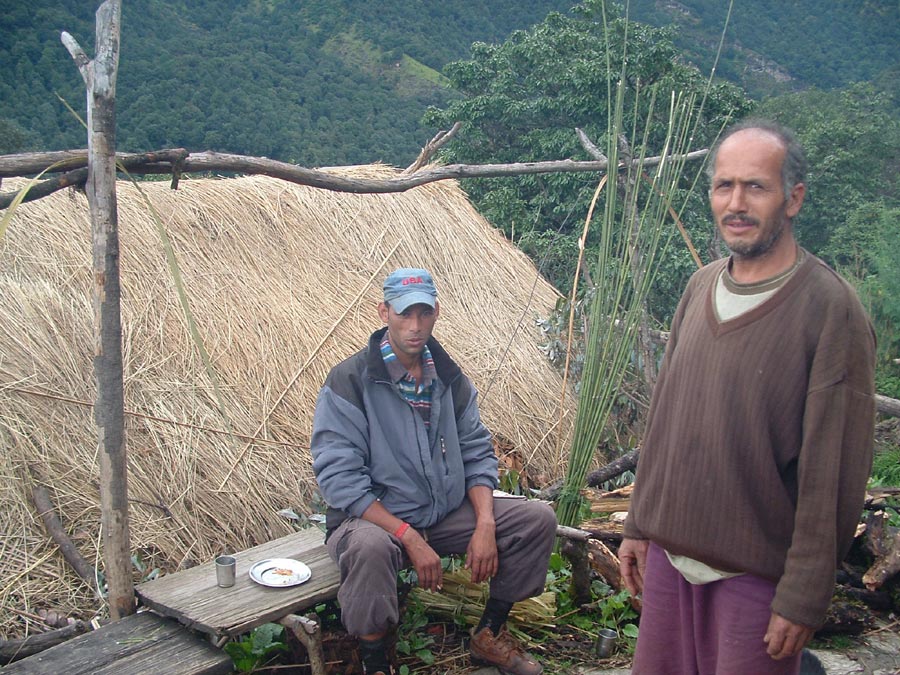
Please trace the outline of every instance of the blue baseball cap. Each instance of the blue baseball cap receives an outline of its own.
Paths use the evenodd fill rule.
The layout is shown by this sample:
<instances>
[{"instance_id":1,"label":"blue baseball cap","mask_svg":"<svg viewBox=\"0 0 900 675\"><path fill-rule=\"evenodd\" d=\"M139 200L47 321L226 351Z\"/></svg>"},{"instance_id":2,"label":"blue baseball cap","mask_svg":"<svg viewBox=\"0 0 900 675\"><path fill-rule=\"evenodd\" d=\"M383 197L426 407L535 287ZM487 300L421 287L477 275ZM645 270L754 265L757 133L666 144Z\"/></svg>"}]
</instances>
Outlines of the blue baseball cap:
<instances>
[{"instance_id":1,"label":"blue baseball cap","mask_svg":"<svg viewBox=\"0 0 900 675\"><path fill-rule=\"evenodd\" d=\"M397 313L402 313L409 307L416 304L425 304L433 308L436 303L437 291L430 273L426 269L412 268L400 268L391 273L385 280L383 286L384 302L389 303Z\"/></svg>"}]
</instances>

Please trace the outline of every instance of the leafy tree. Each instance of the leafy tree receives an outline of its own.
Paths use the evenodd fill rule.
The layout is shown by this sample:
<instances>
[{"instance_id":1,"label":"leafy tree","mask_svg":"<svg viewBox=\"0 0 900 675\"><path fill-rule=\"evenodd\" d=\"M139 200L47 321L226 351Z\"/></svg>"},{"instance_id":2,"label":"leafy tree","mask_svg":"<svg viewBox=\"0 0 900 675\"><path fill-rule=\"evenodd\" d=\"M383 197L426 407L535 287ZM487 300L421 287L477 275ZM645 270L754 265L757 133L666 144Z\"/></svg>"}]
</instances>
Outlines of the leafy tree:
<instances>
[{"instance_id":1,"label":"leafy tree","mask_svg":"<svg viewBox=\"0 0 900 675\"><path fill-rule=\"evenodd\" d=\"M0 119L0 155L5 154L12 154L24 150L28 142L27 134L15 121L4 119Z\"/></svg>"},{"instance_id":2,"label":"leafy tree","mask_svg":"<svg viewBox=\"0 0 900 675\"><path fill-rule=\"evenodd\" d=\"M815 90L768 99L759 105L757 113L775 118L794 129L807 154L810 168L805 202L797 223L798 237L802 245L834 264L838 262L841 246L830 246L830 238L844 228L849 213L864 205L884 202L887 207L900 206L900 181L897 170L900 159L900 114L894 94L867 83L858 83L844 90L828 92Z\"/></svg>"},{"instance_id":3,"label":"leafy tree","mask_svg":"<svg viewBox=\"0 0 900 675\"><path fill-rule=\"evenodd\" d=\"M649 157L661 151L670 92L703 96L708 81L696 68L681 62L670 31L628 22L619 15L610 19L606 31L602 19L603 1L589 0L573 9L573 16L552 13L532 30L515 32L501 45L474 44L470 60L449 63L443 72L463 97L443 109L430 108L425 122L446 128L456 120L464 122L464 131L446 147L444 158L454 162L521 162L565 158L590 159L574 132L578 126L600 147L604 147L611 100L608 78L615 83L627 54L628 74L625 84L625 128L649 129L649 135L631 150L635 156L645 151ZM550 280L562 290L570 287L576 259L571 258L564 264L557 251L576 248L582 222L599 177L580 173L501 178L468 182L465 187L481 212L538 261L549 251L553 259ZM711 86L694 137L695 148L712 139L729 115L741 115L750 105L738 89L724 83ZM657 293L661 315L669 314L684 284L683 272L691 270L688 254L679 248L668 253L674 265L670 293ZM688 215L707 229L707 209L701 198L689 205ZM661 104L650 112L650 90L655 86Z\"/></svg>"},{"instance_id":4,"label":"leafy tree","mask_svg":"<svg viewBox=\"0 0 900 675\"><path fill-rule=\"evenodd\" d=\"M891 208L880 202L859 206L848 215L846 222L834 234L830 242L828 252L841 273L854 284L873 321L877 337L878 359L876 366L876 378L880 386L890 380L900 383L900 366L895 362L900 356L900 268L897 264L897 252L900 248L900 207ZM900 393L895 384L886 394L895 397Z\"/></svg>"}]
</instances>

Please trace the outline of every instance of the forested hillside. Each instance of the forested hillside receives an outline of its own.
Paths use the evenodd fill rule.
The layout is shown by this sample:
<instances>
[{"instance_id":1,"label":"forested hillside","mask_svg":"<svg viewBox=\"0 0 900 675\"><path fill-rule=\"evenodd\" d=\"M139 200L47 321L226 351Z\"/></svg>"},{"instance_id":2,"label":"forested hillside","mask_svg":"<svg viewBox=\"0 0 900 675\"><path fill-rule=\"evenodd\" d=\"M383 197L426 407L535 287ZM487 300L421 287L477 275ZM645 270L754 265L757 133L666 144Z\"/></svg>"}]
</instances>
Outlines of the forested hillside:
<instances>
[{"instance_id":1,"label":"forested hillside","mask_svg":"<svg viewBox=\"0 0 900 675\"><path fill-rule=\"evenodd\" d=\"M434 131L423 127L420 120L427 105L444 103L450 95L437 71L449 60L464 57L473 41L502 41L510 31L541 21L548 11L568 9L570 0L535 0L526 4L509 0L456 0L452 2L335 0L246 2L235 0L124 0L122 12L122 44L118 86L118 148L126 152L171 147L218 150L270 157L311 166L382 161L398 164L408 163ZM57 96L79 111L84 111L83 83L59 36L62 29L72 33L90 53L94 35L94 12L100 1L0 0L0 153L80 147L85 144L83 129Z\"/></svg>"},{"instance_id":2,"label":"forested hillside","mask_svg":"<svg viewBox=\"0 0 900 675\"><path fill-rule=\"evenodd\" d=\"M540 23L550 10L568 12L574 0L457 0L439 3L422 0L310 0L300 3L287 0L124 0L123 5L122 47L118 91L118 148L133 152L175 146L266 156L311 166L381 161L404 166L436 129L422 124L422 115L429 104L444 108L454 96L440 72L448 62L468 57L473 42L500 43L513 31ZM871 80L898 63L896 45L900 43L900 8L890 0L806 0L783 4L770 0L737 0L719 74L745 87L757 98L783 90L818 86L826 89L860 79ZM0 0L0 153L84 146L84 133L60 97L78 111L84 111L83 85L74 64L60 42L59 31L68 30L90 51L93 40L93 14L100 0ZM722 0L631 0L631 16L659 25L677 25L671 39L703 72L708 72L728 7Z\"/></svg>"},{"instance_id":3,"label":"forested hillside","mask_svg":"<svg viewBox=\"0 0 900 675\"><path fill-rule=\"evenodd\" d=\"M900 43L900 5L894 0L808 0L796 2L773 0L735 0L717 73L721 76L741 86L757 98L810 87L830 89L859 81L874 81L900 64L897 47ZM677 46L706 72L711 68L728 13L729 2L722 0L631 0L628 6L633 19L659 26L676 25L674 40Z\"/></svg>"}]
</instances>

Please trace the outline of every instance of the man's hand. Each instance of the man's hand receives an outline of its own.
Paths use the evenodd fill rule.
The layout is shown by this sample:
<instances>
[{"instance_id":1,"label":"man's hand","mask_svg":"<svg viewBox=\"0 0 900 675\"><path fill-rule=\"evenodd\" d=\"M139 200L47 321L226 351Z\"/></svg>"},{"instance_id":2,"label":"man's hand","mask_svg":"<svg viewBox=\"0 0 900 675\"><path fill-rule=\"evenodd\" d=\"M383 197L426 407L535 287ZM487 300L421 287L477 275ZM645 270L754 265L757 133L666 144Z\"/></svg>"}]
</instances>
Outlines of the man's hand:
<instances>
[{"instance_id":1,"label":"man's hand","mask_svg":"<svg viewBox=\"0 0 900 675\"><path fill-rule=\"evenodd\" d=\"M471 571L471 581L476 584L489 579L497 573L499 565L499 561L493 521L486 524L478 523L469 542L466 553L465 567Z\"/></svg>"},{"instance_id":2,"label":"man's hand","mask_svg":"<svg viewBox=\"0 0 900 675\"><path fill-rule=\"evenodd\" d=\"M814 629L804 625L795 623L773 612L763 639L767 646L767 652L773 659L777 660L794 656L800 652L809 642L813 636Z\"/></svg>"},{"instance_id":3,"label":"man's hand","mask_svg":"<svg viewBox=\"0 0 900 675\"><path fill-rule=\"evenodd\" d=\"M442 567L440 558L421 535L411 527L407 526L400 537L400 541L416 572L420 587L433 591L439 590L442 585ZM363 513L362 518L377 525L386 531L395 535L404 522L389 512L380 501L376 500Z\"/></svg>"},{"instance_id":4,"label":"man's hand","mask_svg":"<svg viewBox=\"0 0 900 675\"><path fill-rule=\"evenodd\" d=\"M469 489L467 495L475 513L476 522L474 531L467 547L465 567L471 571L471 578L473 583L479 583L496 574L499 568L499 559L497 550L495 534L496 530L493 512L493 492L491 488L479 485Z\"/></svg>"},{"instance_id":5,"label":"man's hand","mask_svg":"<svg viewBox=\"0 0 900 675\"><path fill-rule=\"evenodd\" d=\"M636 596L643 591L644 582L643 581L646 564L647 551L649 546L649 540L644 540L624 538L618 552L620 572L626 587L632 595Z\"/></svg>"},{"instance_id":6,"label":"man's hand","mask_svg":"<svg viewBox=\"0 0 900 675\"><path fill-rule=\"evenodd\" d=\"M437 591L441 589L443 571L440 557L416 530L409 528L403 534L401 541L410 560L417 574L419 586L430 591Z\"/></svg>"}]
</instances>

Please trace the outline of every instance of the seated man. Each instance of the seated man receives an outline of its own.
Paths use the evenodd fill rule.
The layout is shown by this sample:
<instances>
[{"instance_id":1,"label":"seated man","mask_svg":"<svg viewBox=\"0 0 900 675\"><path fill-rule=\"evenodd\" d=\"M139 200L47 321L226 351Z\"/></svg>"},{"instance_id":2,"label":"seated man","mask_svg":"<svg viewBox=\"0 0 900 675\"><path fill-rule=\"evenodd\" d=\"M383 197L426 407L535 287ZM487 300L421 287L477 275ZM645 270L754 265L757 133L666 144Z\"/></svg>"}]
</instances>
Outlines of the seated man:
<instances>
[{"instance_id":1,"label":"seated man","mask_svg":"<svg viewBox=\"0 0 900 675\"><path fill-rule=\"evenodd\" d=\"M317 482L329 506L326 521L328 550L342 572L338 598L346 631L358 637L366 674L390 673L384 639L390 627L398 623L397 572L412 564L422 588L438 591L442 584L441 555L464 554L474 583L490 580L490 596L470 644L472 657L512 675L538 675L543 667L523 652L504 627L513 603L542 593L556 530L555 515L546 503L493 496L498 480L498 468L489 433L481 421L473 385L431 334L440 311L432 275L424 269L397 269L384 282L384 301L378 304L379 317L388 326L373 333L366 348L334 367L320 392L314 416L311 450Z\"/></svg>"}]
</instances>

